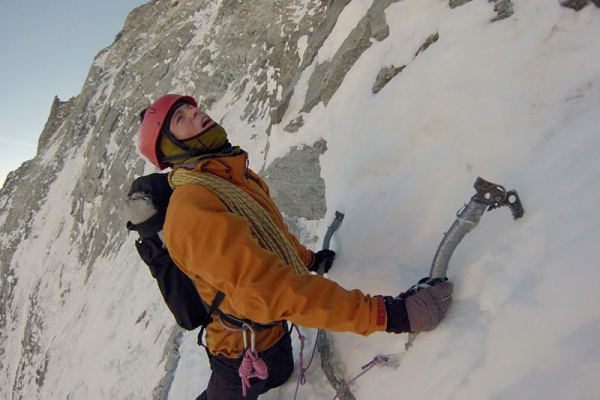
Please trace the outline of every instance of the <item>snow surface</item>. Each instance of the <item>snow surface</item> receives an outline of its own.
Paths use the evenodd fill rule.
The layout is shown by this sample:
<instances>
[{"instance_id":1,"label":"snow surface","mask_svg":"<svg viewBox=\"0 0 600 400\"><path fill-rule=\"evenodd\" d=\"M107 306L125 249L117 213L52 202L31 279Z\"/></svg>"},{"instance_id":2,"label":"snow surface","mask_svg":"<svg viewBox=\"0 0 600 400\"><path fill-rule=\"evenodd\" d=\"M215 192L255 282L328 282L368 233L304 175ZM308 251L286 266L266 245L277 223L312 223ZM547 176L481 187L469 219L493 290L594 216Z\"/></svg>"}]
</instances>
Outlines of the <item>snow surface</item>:
<instances>
[{"instance_id":1,"label":"snow surface","mask_svg":"<svg viewBox=\"0 0 600 400\"><path fill-rule=\"evenodd\" d=\"M338 255L330 277L349 289L358 288L370 294L398 294L426 274L442 235L454 220L456 211L474 194L472 186L478 176L518 191L527 213L515 222L506 208L485 214L476 230L460 244L450 263L449 276L455 283L454 305L437 330L420 336L405 354L406 335L375 334L367 338L348 333L333 335L337 349L347 367L346 377L351 380L376 355L403 354L399 369L377 366L351 386L356 399L600 399L600 316L596 246L599 240L600 214L595 211L600 173L598 125L600 98L600 11L591 5L576 13L546 0L515 0L513 17L492 24L493 4L479 0L453 10L441 0L407 0L390 6L386 12L391 36L367 49L330 102L304 115L305 126L293 135L282 129L295 115L303 100L294 98L281 126L272 132L268 161L284 155L292 145L310 144L318 137L326 138L328 150L321 158L322 175L326 182L328 215L312 232L322 238L337 209L347 215L332 244ZM195 347L195 332L186 335L169 399L189 399L203 391L210 373L202 350ZM298 399L330 399L336 394L325 383L317 361L309 371L308 384L299 388ZM371 90L379 69L392 64L408 66L375 96ZM297 371L288 384L261 397L270 400L294 398ZM357 22L370 2L354 0L340 17ZM438 31L440 39L417 58L413 56L427 37ZM313 341L315 331L303 331ZM322 58L336 50L328 47ZM340 46L338 39L329 46Z\"/></svg>"},{"instance_id":2,"label":"snow surface","mask_svg":"<svg viewBox=\"0 0 600 400\"><path fill-rule=\"evenodd\" d=\"M494 24L493 2L475 0L452 11L445 0L404 0L386 9L390 37L371 46L351 69L333 99L302 116L306 124L295 134L282 129L298 115L314 65L306 70L296 88L286 116L271 132L266 164L286 154L292 146L310 145L323 136L329 150L320 158L328 211L325 220L303 224L304 233L322 238L337 209L347 216L331 243L338 256L329 277L349 289L358 288L369 294L397 295L428 273L435 250L458 210L474 193L472 186L478 176L518 191L525 207L525 217L514 222L506 208L485 214L477 228L460 244L451 261L448 275L455 283L454 303L447 317L435 331L421 334L407 353L403 348L408 335L375 334L367 338L348 333L331 335L351 379L376 355L400 354L399 368L376 366L350 387L357 399L600 399L600 316L596 246L599 241L600 214L596 210L600 172L598 126L600 94L600 10L591 4L579 12L560 7L556 0L513 0L515 15ZM169 327L174 325L151 277L131 247L101 258L86 281L76 270L82 268L69 241L93 225L93 203L82 204L83 224L74 226L72 237L59 234L72 210L68 196L85 161L80 155L68 154L64 169L48 193L48 202L32 221L32 237L20 246L14 258L23 266L44 266L48 276L61 276L57 282L34 276L34 268L16 268L20 284L15 287L15 299L22 308L45 302L43 336L35 338L45 353L34 360L48 365L41 390L36 393L35 375L18 384L18 371L0 371L0 397L11 398L4 388L20 386L25 398L148 399L163 374L168 357L156 351L173 339ZM169 396L170 400L194 399L206 386L210 373L204 350L195 344L197 331L184 334L179 362ZM249 130L235 118L227 118L227 98L210 111L251 155L253 168L258 170L265 159L263 141L235 135ZM372 1L352 0L319 56L320 61L332 56L349 30L365 13ZM334 395L316 360L308 373L308 383L299 389L297 399L331 399ZM382 66L407 66L375 96L371 89ZM266 400L293 399L296 388L297 370L288 384L261 397ZM4 365L17 366L23 355L16 338L3 356ZM413 57L426 38L437 32L441 38L417 58ZM307 338L306 363L317 332L303 329ZM19 320L15 332L26 329L27 321ZM38 283L34 295L21 289L34 286ZM260 123L250 129L265 131ZM294 339L296 357L300 343Z\"/></svg>"}]
</instances>

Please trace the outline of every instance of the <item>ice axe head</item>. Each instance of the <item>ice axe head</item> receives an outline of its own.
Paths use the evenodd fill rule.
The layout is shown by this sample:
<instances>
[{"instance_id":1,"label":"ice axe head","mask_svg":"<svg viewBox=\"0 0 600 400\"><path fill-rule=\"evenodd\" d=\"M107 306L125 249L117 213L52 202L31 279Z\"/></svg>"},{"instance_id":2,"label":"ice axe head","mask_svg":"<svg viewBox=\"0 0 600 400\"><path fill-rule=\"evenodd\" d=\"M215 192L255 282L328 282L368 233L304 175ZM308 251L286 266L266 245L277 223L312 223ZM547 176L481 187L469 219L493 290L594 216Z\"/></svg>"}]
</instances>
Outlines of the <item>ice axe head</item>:
<instances>
[{"instance_id":1,"label":"ice axe head","mask_svg":"<svg viewBox=\"0 0 600 400\"><path fill-rule=\"evenodd\" d=\"M518 194L515 190L507 191L502 185L495 184L478 177L474 185L476 193L472 198L472 200L488 205L487 212L500 207L509 207L515 220L522 217L524 214L524 209Z\"/></svg>"}]
</instances>

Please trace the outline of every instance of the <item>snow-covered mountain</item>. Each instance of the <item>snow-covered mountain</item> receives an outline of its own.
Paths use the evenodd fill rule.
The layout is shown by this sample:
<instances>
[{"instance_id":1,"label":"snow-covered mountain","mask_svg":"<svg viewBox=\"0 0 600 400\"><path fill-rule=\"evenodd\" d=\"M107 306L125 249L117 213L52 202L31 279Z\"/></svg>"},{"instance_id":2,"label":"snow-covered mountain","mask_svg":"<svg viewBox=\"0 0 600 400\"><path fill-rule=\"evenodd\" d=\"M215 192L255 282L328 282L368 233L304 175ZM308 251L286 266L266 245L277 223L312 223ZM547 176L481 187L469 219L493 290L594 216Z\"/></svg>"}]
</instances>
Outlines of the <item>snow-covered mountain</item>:
<instances>
[{"instance_id":1,"label":"snow-covered mountain","mask_svg":"<svg viewBox=\"0 0 600 400\"><path fill-rule=\"evenodd\" d=\"M600 6L597 0L408 0L165 1L157 0L133 10L114 43L96 56L81 94L65 102L56 99L48 122L40 138L37 156L10 175L0 193L0 397L8 399L192 399L202 391L210 373L203 350L195 344L196 332L182 333L175 325L146 267L138 258L119 210L132 179L154 169L140 157L135 145L139 111L165 92L190 94L229 131L232 141L250 152L251 167L266 177L287 219L307 246L317 250L336 209L347 215L332 244L338 255L329 278L372 294L396 295L427 274L436 249L458 210L474 193L472 186L478 176L520 192L526 216L514 222L505 208L488 213L459 247L451 261L449 275L455 283L455 302L448 316L436 331L419 336L410 350L405 352L406 335L376 334L366 338L351 334L330 335L347 381L376 355L402 354L399 368L376 366L350 386L355 399L595 399L599 397L600 272L596 265L596 246L600 238L600 215L595 210L600 175L598 117L600 101ZM308 373L308 383L298 389L297 399L331 399L335 394L316 361ZM293 381L263 398L294 399L297 383ZM308 352L316 332L305 330Z\"/></svg>"}]
</instances>

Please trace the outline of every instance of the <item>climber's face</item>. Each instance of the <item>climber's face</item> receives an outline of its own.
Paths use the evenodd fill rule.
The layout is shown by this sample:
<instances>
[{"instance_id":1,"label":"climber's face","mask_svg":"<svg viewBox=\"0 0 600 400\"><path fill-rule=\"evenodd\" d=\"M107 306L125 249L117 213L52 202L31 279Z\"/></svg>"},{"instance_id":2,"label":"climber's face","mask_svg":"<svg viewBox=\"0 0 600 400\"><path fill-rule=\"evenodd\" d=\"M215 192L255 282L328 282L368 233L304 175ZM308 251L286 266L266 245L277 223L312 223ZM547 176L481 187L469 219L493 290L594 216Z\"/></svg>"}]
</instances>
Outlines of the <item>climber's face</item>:
<instances>
[{"instance_id":1,"label":"climber's face","mask_svg":"<svg viewBox=\"0 0 600 400\"><path fill-rule=\"evenodd\" d=\"M198 108L186 102L175 111L171 119L169 129L175 139L182 141L193 137L203 133L216 124L212 118Z\"/></svg>"}]
</instances>

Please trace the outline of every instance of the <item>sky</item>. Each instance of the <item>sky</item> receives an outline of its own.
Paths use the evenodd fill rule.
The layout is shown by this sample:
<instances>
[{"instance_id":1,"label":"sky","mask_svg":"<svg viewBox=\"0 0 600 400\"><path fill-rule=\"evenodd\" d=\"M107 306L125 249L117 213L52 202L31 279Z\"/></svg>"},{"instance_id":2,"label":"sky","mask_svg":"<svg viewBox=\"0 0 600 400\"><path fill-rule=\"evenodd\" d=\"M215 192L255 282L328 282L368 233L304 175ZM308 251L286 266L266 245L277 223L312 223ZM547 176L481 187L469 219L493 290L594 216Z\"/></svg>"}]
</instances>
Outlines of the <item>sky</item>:
<instances>
[{"instance_id":1,"label":"sky","mask_svg":"<svg viewBox=\"0 0 600 400\"><path fill-rule=\"evenodd\" d=\"M0 63L0 135L0 187L4 182L7 174L16 169L25 161L34 157L37 150L37 142L49 115L54 96L66 101L80 92L94 57L102 49L110 45L116 35L122 28L129 12L139 5L147 3L147 0L117 0L95 1L63 0L50 1L36 0L2 0L0 18L0 52L2 59Z\"/></svg>"},{"instance_id":2,"label":"sky","mask_svg":"<svg viewBox=\"0 0 600 400\"><path fill-rule=\"evenodd\" d=\"M337 209L346 215L331 244L338 255L328 276L344 287L375 295L397 295L428 273L435 251L462 206L475 194L472 186L478 176L518 192L525 210L524 217L515 221L506 207L484 214L478 226L459 245L450 262L448 276L455 284L453 306L436 330L419 335L410 351L403 348L408 335L332 333L335 349L345 367L347 381L361 372L361 367L379 355L399 355L399 367L376 366L351 385L357 399L597 400L600 389L600 306L598 255L600 215L597 211L600 172L598 118L600 95L600 9L591 5L576 13L546 0L513 0L515 16L493 24L493 3L477 0L454 10L441 0L407 0L390 5L385 14L391 31L389 37L372 45L357 61L327 105L320 104L303 116L305 123L295 134L282 129L297 117L307 91L295 90L282 122L271 131L269 161L286 154L293 146L312 145L320 136L327 141L327 150L320 159L321 175L326 184L327 215L322 221L300 221L302 236L322 238ZM196 345L196 330L175 339L181 342L177 365L167 365L163 347L170 341L174 322L149 272L135 252L134 239L96 259L94 266L86 272L72 247L89 245L88 235L71 233L71 226L78 226L78 232L95 232L97 216L91 211L81 221L72 216L73 192L86 172L83 151L73 152L28 226L28 235L18 246L10 263L16 306L6 315L9 323L0 386L14 389L22 398L150 398L169 366L174 371L168 400L194 399L205 387L211 374L204 350ZM340 20L319 54L325 60L339 47L357 21L367 12L370 1L353 0L340 16ZM306 385L300 387L297 400L332 400L335 393L326 383L317 358L308 372ZM36 338L39 349L23 370L22 340L32 319L28 305L43 309L43 330ZM390 64L407 66L375 96L372 86L381 68ZM287 384L262 396L261 400L294 399L298 369ZM416 51L432 32L439 32L439 40L415 58ZM233 143L244 122L231 117L227 127ZM302 329L308 340L303 359L307 362L316 330ZM296 87L305 88L314 68L306 68ZM42 388L35 384L38 365L46 366ZM251 157L259 157L264 148L248 148ZM15 387L19 373L27 373L22 387ZM300 346L293 334L297 366ZM309 248L318 251L320 240Z\"/></svg>"}]
</instances>

